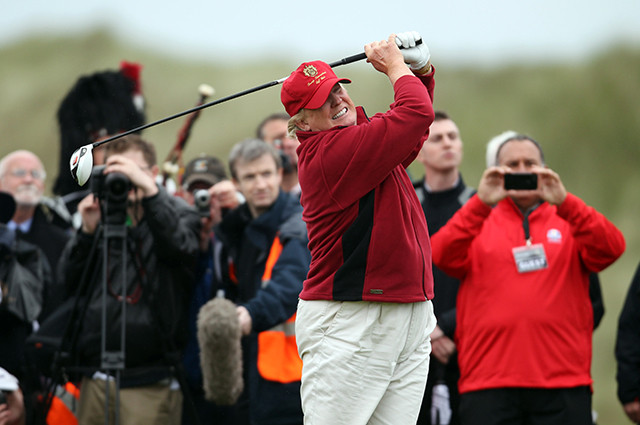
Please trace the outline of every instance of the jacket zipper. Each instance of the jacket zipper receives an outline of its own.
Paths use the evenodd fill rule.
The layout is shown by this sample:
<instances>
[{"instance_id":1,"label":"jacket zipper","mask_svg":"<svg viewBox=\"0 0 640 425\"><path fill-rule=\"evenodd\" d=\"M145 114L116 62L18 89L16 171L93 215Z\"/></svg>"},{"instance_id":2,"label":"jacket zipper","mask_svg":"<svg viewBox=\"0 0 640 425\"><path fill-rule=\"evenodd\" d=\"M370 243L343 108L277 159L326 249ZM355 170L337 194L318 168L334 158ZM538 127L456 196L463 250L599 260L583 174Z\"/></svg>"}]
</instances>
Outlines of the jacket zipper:
<instances>
[{"instance_id":1,"label":"jacket zipper","mask_svg":"<svg viewBox=\"0 0 640 425\"><path fill-rule=\"evenodd\" d=\"M414 222L414 208L411 202L409 201L410 206L411 210L411 222L414 235L416 241L419 247L422 259L422 283L421 285L422 293L428 301L428 297L425 290L425 284L424 280L425 272L425 256L423 248L419 238L416 232L416 228ZM394 173L399 181L402 188L407 199L410 199L407 189L401 176L397 176L397 166L394 170ZM415 191L412 186L412 191L415 195Z\"/></svg>"}]
</instances>

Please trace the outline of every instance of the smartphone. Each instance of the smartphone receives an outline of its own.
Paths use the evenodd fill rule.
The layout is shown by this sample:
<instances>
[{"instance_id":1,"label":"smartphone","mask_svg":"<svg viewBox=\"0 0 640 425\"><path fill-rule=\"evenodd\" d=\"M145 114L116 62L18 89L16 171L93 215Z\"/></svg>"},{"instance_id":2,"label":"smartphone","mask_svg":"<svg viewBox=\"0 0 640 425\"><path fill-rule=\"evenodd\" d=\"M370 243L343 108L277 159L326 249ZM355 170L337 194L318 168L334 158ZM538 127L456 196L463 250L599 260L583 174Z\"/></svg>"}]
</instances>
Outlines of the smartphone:
<instances>
[{"instance_id":1,"label":"smartphone","mask_svg":"<svg viewBox=\"0 0 640 425\"><path fill-rule=\"evenodd\" d=\"M533 190L537 189L537 174L533 173L511 173L504 175L504 188L507 190Z\"/></svg>"},{"instance_id":2,"label":"smartphone","mask_svg":"<svg viewBox=\"0 0 640 425\"><path fill-rule=\"evenodd\" d=\"M6 395L4 391L5 390L0 390L0 405L8 403L7 402Z\"/></svg>"}]
</instances>

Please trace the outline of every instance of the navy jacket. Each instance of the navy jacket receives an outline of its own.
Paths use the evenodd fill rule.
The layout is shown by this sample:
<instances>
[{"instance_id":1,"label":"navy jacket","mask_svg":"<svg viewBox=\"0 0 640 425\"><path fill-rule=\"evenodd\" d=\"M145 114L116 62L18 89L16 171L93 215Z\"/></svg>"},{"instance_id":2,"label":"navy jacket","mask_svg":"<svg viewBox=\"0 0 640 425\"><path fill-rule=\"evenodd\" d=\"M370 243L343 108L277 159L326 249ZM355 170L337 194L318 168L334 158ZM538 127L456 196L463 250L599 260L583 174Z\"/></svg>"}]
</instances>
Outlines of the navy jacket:
<instances>
[{"instance_id":1,"label":"navy jacket","mask_svg":"<svg viewBox=\"0 0 640 425\"><path fill-rule=\"evenodd\" d=\"M252 424L302 424L302 416L299 381L285 384L264 379L257 370L258 334L286 321L295 313L300 292L310 264L310 253L307 247L308 240L302 216L302 209L297 198L281 191L270 210L253 219L245 203L229 213L215 231L216 236L222 241L233 263L238 283L230 283L226 294L233 301L247 308L252 318L253 329L251 334L243 339L243 347L245 379L245 392L238 401L239 409L249 409ZM267 283L262 280L267 258L276 235L280 238L283 249L272 271L271 278Z\"/></svg>"}]
</instances>

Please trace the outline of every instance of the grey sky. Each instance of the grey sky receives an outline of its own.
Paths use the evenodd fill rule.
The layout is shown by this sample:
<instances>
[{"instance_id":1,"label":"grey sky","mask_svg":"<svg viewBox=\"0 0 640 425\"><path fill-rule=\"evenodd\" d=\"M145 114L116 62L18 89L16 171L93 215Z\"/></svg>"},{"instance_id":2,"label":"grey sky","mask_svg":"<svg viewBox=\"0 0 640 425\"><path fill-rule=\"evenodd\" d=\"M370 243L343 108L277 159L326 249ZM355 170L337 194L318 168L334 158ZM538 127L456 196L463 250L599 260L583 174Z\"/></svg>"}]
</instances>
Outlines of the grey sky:
<instances>
[{"instance_id":1,"label":"grey sky","mask_svg":"<svg viewBox=\"0 0 640 425\"><path fill-rule=\"evenodd\" d=\"M319 59L330 61L361 52L364 43L385 38L392 32L415 30L420 32L430 48L434 61L487 64L520 61L534 62L563 59L579 59L618 41L626 41L640 46L640 0L539 0L529 1L507 0L443 0L436 2L427 0L289 1L205 1L187 0L168 2L144 0L67 0L60 2L45 0L25 0L4 5L0 20L0 47L26 36L41 34L71 34L97 26L109 27L123 40L166 53L211 60L239 60L270 56L298 61Z\"/></svg>"}]
</instances>

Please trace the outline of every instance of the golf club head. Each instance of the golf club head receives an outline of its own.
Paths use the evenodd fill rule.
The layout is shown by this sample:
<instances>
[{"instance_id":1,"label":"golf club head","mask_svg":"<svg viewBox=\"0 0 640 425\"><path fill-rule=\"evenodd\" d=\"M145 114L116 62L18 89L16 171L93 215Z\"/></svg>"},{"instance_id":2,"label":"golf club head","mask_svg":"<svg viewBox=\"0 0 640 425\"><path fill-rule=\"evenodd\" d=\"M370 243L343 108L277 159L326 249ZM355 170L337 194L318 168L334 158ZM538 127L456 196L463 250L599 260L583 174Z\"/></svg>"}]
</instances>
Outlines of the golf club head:
<instances>
[{"instance_id":1,"label":"golf club head","mask_svg":"<svg viewBox=\"0 0 640 425\"><path fill-rule=\"evenodd\" d=\"M93 164L93 154L92 156L93 145L89 144L78 148L72 155L70 161L70 168L71 174L75 181L81 186L85 184L91 175Z\"/></svg>"}]
</instances>

